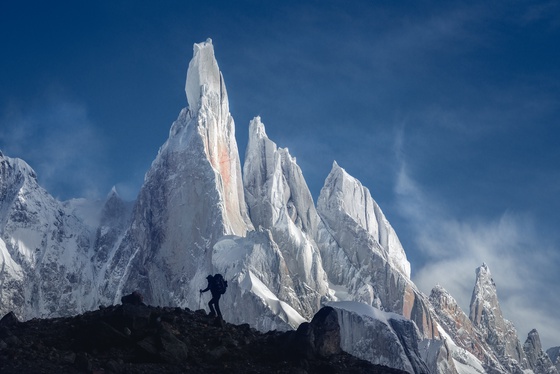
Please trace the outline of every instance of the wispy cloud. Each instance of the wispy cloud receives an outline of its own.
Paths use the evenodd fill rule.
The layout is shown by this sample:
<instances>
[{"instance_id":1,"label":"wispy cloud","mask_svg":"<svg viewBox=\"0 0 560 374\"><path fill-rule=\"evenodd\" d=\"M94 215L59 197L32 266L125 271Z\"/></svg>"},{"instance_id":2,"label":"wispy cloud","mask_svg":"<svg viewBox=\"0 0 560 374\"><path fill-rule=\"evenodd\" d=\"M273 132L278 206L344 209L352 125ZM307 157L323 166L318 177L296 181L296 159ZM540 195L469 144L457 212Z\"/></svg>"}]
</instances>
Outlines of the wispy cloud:
<instances>
[{"instance_id":1,"label":"wispy cloud","mask_svg":"<svg viewBox=\"0 0 560 374\"><path fill-rule=\"evenodd\" d=\"M415 283L427 294L434 285L440 284L453 295L467 314L475 279L475 268L485 262L489 266L496 284L501 306L505 317L516 325L520 339L523 343L529 331L534 328L538 330L545 348L559 344L560 322L556 317L560 302L554 292L555 285L549 282L555 279L560 260L558 253L554 250L552 242L537 227L531 215L521 212L508 211L493 219L479 218L451 217L448 209L410 177L405 160L401 158L401 167L397 177L396 190L400 214L408 221L414 232L416 246L424 260L419 269L413 269Z\"/></svg>"},{"instance_id":2,"label":"wispy cloud","mask_svg":"<svg viewBox=\"0 0 560 374\"><path fill-rule=\"evenodd\" d=\"M0 121L2 131L0 135L0 148L7 156L22 158L37 172L40 184L56 197L63 199L75 197L97 197L105 193L103 185L107 176L102 166L105 156L105 141L88 116L88 112L84 105L59 97L49 97L39 104L24 105L12 103L9 107L4 108ZM78 196L71 195L78 191Z\"/></svg>"}]
</instances>

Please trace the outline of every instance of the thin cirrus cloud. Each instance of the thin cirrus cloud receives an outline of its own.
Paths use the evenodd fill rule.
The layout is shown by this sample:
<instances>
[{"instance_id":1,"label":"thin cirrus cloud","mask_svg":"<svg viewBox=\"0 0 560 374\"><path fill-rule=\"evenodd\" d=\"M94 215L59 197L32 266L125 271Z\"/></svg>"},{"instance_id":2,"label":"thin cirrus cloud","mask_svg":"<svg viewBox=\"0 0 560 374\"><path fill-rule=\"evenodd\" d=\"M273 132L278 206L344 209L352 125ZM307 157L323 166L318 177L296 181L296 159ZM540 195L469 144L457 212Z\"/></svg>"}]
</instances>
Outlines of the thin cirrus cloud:
<instances>
[{"instance_id":1,"label":"thin cirrus cloud","mask_svg":"<svg viewBox=\"0 0 560 374\"><path fill-rule=\"evenodd\" d=\"M415 237L414 244L423 257L421 264L414 272L413 280L423 292L428 293L438 283L450 292L467 315L475 279L475 269L484 262L489 266L496 284L501 307L505 318L513 322L518 330L519 338L523 343L529 331L534 328L538 330L544 347L556 346L560 328L554 317L560 305L552 290L555 276L560 260L549 239L538 230L530 214L520 212L508 211L495 218L453 218L447 209L410 177L406 164L401 158L401 165L396 184L397 206L401 215L409 222Z\"/></svg>"},{"instance_id":2,"label":"thin cirrus cloud","mask_svg":"<svg viewBox=\"0 0 560 374\"><path fill-rule=\"evenodd\" d=\"M106 140L88 117L87 110L84 105L58 97L48 99L40 104L27 105L23 111L20 105L13 104L5 110L0 120L2 131L0 138L4 153L8 156L23 158L37 173L40 184L54 196L62 200L75 197L99 197L103 183L107 178L107 173L101 165L106 161ZM67 196L66 191L74 191L77 196Z\"/></svg>"}]
</instances>

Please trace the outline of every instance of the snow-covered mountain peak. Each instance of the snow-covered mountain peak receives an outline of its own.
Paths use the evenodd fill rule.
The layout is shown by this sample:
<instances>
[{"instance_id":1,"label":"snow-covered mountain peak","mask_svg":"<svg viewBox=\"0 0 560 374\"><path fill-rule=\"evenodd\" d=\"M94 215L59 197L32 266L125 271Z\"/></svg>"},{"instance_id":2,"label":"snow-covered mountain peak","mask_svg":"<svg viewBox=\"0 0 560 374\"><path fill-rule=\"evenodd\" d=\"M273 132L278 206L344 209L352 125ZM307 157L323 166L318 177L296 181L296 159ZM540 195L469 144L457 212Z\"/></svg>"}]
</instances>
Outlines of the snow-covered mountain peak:
<instances>
[{"instance_id":1,"label":"snow-covered mountain peak","mask_svg":"<svg viewBox=\"0 0 560 374\"><path fill-rule=\"evenodd\" d=\"M265 129L264 124L263 124L260 116L255 116L250 122L249 127L249 131L250 137L253 136L259 138L263 138L267 137L267 135Z\"/></svg>"},{"instance_id":2,"label":"snow-covered mountain peak","mask_svg":"<svg viewBox=\"0 0 560 374\"><path fill-rule=\"evenodd\" d=\"M197 113L201 104L201 96L212 94L216 94L220 97L220 101L227 105L227 95L220 70L214 55L214 50L212 41L209 37L205 42L199 43L195 43L193 47L193 57L189 64L186 81L185 90L190 111L193 115ZM226 113L230 110L227 108Z\"/></svg>"},{"instance_id":3,"label":"snow-covered mountain peak","mask_svg":"<svg viewBox=\"0 0 560 374\"><path fill-rule=\"evenodd\" d=\"M28 177L36 181L37 180L37 176L34 170L24 160L17 158L13 158L6 156L0 151L0 166L1 164L0 174L4 177L8 171L14 171L21 176ZM1 179L4 180L4 178Z\"/></svg>"},{"instance_id":4,"label":"snow-covered mountain peak","mask_svg":"<svg viewBox=\"0 0 560 374\"><path fill-rule=\"evenodd\" d=\"M341 167L335 161L322 189L317 204L319 210L325 213L322 218L328 220L331 215L332 222L328 225L340 226L340 220L348 220L358 229L364 230L379 246L382 250L382 255L397 269L409 278L410 274L410 265L398 237L379 206L371 196L369 189L362 185L360 181L350 175Z\"/></svg>"},{"instance_id":5,"label":"snow-covered mountain peak","mask_svg":"<svg viewBox=\"0 0 560 374\"><path fill-rule=\"evenodd\" d=\"M113 186L107 195L106 200L107 200L114 197L120 197L116 188L116 186Z\"/></svg>"}]
</instances>

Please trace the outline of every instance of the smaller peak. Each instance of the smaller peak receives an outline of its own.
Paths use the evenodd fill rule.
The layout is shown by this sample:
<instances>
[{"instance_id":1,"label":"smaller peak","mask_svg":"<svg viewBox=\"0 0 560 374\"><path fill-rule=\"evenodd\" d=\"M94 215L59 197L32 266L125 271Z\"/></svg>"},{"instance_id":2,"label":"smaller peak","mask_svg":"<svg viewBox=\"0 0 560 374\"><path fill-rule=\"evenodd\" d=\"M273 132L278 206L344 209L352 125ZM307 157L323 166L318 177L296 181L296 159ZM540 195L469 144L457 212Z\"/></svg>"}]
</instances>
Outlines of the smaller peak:
<instances>
[{"instance_id":1,"label":"smaller peak","mask_svg":"<svg viewBox=\"0 0 560 374\"><path fill-rule=\"evenodd\" d=\"M110 191L107 195L107 200L111 198L115 197L119 198L120 196L115 185L113 185Z\"/></svg>"},{"instance_id":2,"label":"smaller peak","mask_svg":"<svg viewBox=\"0 0 560 374\"><path fill-rule=\"evenodd\" d=\"M476 272L477 276L482 275L490 274L490 270L488 266L484 261L483 264L476 269Z\"/></svg>"},{"instance_id":3,"label":"smaller peak","mask_svg":"<svg viewBox=\"0 0 560 374\"><path fill-rule=\"evenodd\" d=\"M211 38L207 38L206 41L198 43L194 43L193 48L194 55L196 55L199 50L206 48L213 47L212 39Z\"/></svg>"},{"instance_id":4,"label":"smaller peak","mask_svg":"<svg viewBox=\"0 0 560 374\"><path fill-rule=\"evenodd\" d=\"M524 345L524 348L526 352L531 349L534 351L539 352L542 350L542 345L540 339L540 337L536 329L532 329L528 334L527 338Z\"/></svg>"},{"instance_id":5,"label":"smaller peak","mask_svg":"<svg viewBox=\"0 0 560 374\"><path fill-rule=\"evenodd\" d=\"M267 137L264 124L262 123L261 118L260 116L255 116L250 122L249 126L249 130L250 134L252 134L256 135L260 138L264 138Z\"/></svg>"},{"instance_id":6,"label":"smaller peak","mask_svg":"<svg viewBox=\"0 0 560 374\"><path fill-rule=\"evenodd\" d=\"M345 170L335 161L333 161L333 162L330 174L331 173L332 174L338 173L337 174L343 173L341 174L346 174Z\"/></svg>"},{"instance_id":7,"label":"smaller peak","mask_svg":"<svg viewBox=\"0 0 560 374\"><path fill-rule=\"evenodd\" d=\"M534 327L529 333L528 335L531 336L539 336L538 332Z\"/></svg>"},{"instance_id":8,"label":"smaller peak","mask_svg":"<svg viewBox=\"0 0 560 374\"><path fill-rule=\"evenodd\" d=\"M431 293L448 293L445 288L441 285L440 284L436 284L431 291Z\"/></svg>"},{"instance_id":9,"label":"smaller peak","mask_svg":"<svg viewBox=\"0 0 560 374\"><path fill-rule=\"evenodd\" d=\"M193 48L193 56L189 64L185 86L185 91L190 112L194 114L198 112L201 102L201 95L206 95L212 93L219 95L221 97L228 98L223 85L221 75L215 56L212 41L209 37L205 42L198 43L194 43Z\"/></svg>"},{"instance_id":10,"label":"smaller peak","mask_svg":"<svg viewBox=\"0 0 560 374\"><path fill-rule=\"evenodd\" d=\"M455 305L456 303L455 299L454 299L448 291L442 286L438 284L431 290L431 292L429 298L432 303L436 305L447 305L451 304Z\"/></svg>"}]
</instances>

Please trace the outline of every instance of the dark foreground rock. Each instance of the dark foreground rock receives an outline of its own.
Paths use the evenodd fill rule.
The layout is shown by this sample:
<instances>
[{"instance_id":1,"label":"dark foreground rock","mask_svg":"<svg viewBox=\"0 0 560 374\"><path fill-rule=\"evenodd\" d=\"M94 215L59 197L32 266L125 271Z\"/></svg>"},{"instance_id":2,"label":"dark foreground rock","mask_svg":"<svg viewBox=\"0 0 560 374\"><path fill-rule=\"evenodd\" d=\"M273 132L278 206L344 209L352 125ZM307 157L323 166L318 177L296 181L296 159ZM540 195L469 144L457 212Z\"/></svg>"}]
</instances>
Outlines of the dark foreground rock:
<instances>
[{"instance_id":1,"label":"dark foreground rock","mask_svg":"<svg viewBox=\"0 0 560 374\"><path fill-rule=\"evenodd\" d=\"M247 325L235 325L209 318L204 311L191 311L187 309L151 307L143 305L124 304L105 308L74 317L20 322L10 316L0 328L0 373L6 374L13 373L100 373L261 373L403 373L398 370L371 364L341 351L339 345L340 337L335 313L326 308L320 311L311 323L305 324L297 331L260 333Z\"/></svg>"}]
</instances>

